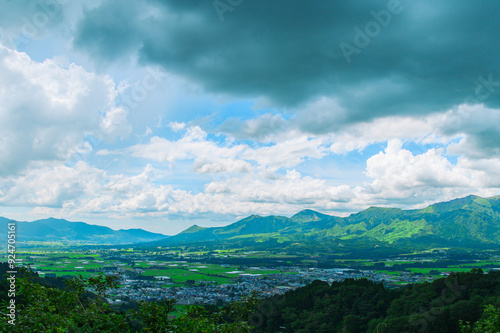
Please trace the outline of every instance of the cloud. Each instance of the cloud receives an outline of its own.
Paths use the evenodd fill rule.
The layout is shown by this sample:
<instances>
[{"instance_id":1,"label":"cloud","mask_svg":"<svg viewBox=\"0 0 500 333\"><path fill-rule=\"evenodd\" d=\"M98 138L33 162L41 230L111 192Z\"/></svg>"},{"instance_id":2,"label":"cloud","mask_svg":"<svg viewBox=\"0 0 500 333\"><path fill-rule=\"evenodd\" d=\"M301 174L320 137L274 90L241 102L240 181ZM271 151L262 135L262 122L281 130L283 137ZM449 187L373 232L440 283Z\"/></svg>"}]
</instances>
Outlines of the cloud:
<instances>
[{"instance_id":1,"label":"cloud","mask_svg":"<svg viewBox=\"0 0 500 333\"><path fill-rule=\"evenodd\" d=\"M297 1L292 4L284 1L247 1L226 13L222 23L210 2L187 6L177 0L155 1L126 8L118 0L109 0L85 13L75 33L75 47L93 54L105 62L120 57L126 52L138 55L142 63L159 65L169 72L174 72L201 84L207 91L242 96L267 98L279 106L296 107L327 98L336 101L335 109L326 112L317 107L309 115L309 119L327 117L326 122L303 123L311 133L325 133L346 123L370 120L379 117L393 115L427 114L457 106L475 92L477 77L492 75L495 82L500 76L497 56L500 36L496 34L498 3L490 1L477 4L468 2L435 4L429 0L415 2L401 1L399 13L393 15L390 23L369 40L369 44L352 57L352 63L347 62L339 45L343 42L355 45L356 27L363 30L369 22L377 22L372 13L388 9L388 1L372 1L368 3L317 1ZM485 102L488 106L499 107L500 94L494 92Z\"/></svg>"},{"instance_id":2,"label":"cloud","mask_svg":"<svg viewBox=\"0 0 500 333\"><path fill-rule=\"evenodd\" d=\"M274 169L282 167L288 168L293 167L308 159L319 159L325 156L325 154L322 140L318 138L309 138L303 134L302 136L284 141L279 142L270 146L262 147L253 149L249 149L242 154L243 158L256 161L263 166L268 166Z\"/></svg>"},{"instance_id":3,"label":"cloud","mask_svg":"<svg viewBox=\"0 0 500 333\"><path fill-rule=\"evenodd\" d=\"M13 44L19 41L24 41L28 39L40 38L47 34L48 30L52 27L61 23L64 18L64 11L61 4L65 1L58 2L54 1L36 0L38 1L22 0L18 1L2 1L2 10L0 13L0 32L3 42L7 44Z\"/></svg>"},{"instance_id":4,"label":"cloud","mask_svg":"<svg viewBox=\"0 0 500 333\"><path fill-rule=\"evenodd\" d=\"M186 126L186 124L184 123L175 122L171 122L167 125L174 131L177 132L185 128Z\"/></svg>"},{"instance_id":5,"label":"cloud","mask_svg":"<svg viewBox=\"0 0 500 333\"><path fill-rule=\"evenodd\" d=\"M470 158L486 158L500 154L500 128L495 124L500 123L500 109L488 108L481 104L476 105L462 104L455 108L423 116L419 115L411 116L387 116L365 121L349 124L342 124L341 119L336 126L336 117L342 118L343 110L336 112L338 106L334 100L324 98L297 112L296 116L286 119L279 115L268 114L242 122L234 119L228 121L221 126L220 130L239 139L251 139L262 142L270 142L291 141L298 137L307 137L311 140L321 140L324 147L334 154L344 154L354 151L362 151L370 145L383 143L395 139L400 139L406 142L414 142L418 144L436 144L447 146L447 154L466 156Z\"/></svg>"},{"instance_id":6,"label":"cloud","mask_svg":"<svg viewBox=\"0 0 500 333\"><path fill-rule=\"evenodd\" d=\"M205 192L214 195L224 195L233 198L235 202L245 203L254 205L261 204L265 207L268 205L274 205L280 212L298 210L292 207L317 207L321 209L331 209L338 208L339 204L347 202L355 196L350 187L344 185L336 187L328 186L323 180L303 175L294 170L288 170L285 175L273 179L269 179L262 175L253 175L242 178L232 178L221 181L214 181L207 185ZM272 214L274 212L266 210L266 213Z\"/></svg>"},{"instance_id":7,"label":"cloud","mask_svg":"<svg viewBox=\"0 0 500 333\"><path fill-rule=\"evenodd\" d=\"M439 142L434 127L430 124L428 119L424 118L419 119L410 117L386 117L374 120L370 122L355 124L342 129L333 134L331 139L332 143L329 148L333 152L337 154L342 154L357 150L361 151L370 145L376 143L380 143L399 138L403 140L413 141L417 142L427 140L434 142Z\"/></svg>"},{"instance_id":8,"label":"cloud","mask_svg":"<svg viewBox=\"0 0 500 333\"><path fill-rule=\"evenodd\" d=\"M73 167L68 167L60 164L50 163L34 163L31 169L18 177L14 176L0 178L0 204L15 206L31 206L62 207L64 204L82 196L95 195L99 195L99 190L106 176L105 172L90 166L85 162L80 161Z\"/></svg>"},{"instance_id":9,"label":"cloud","mask_svg":"<svg viewBox=\"0 0 500 333\"><path fill-rule=\"evenodd\" d=\"M366 166L366 174L372 181L355 187L347 185L332 186L326 180L302 174L294 169L287 169L282 175L263 169L255 168L245 173L224 172L223 177L206 181L205 186L194 192L180 189L169 183L170 179L148 164L138 175L112 174L81 161L71 168L54 162L35 165L21 176L0 177L0 205L37 207L33 212L67 217L76 216L126 218L177 218L181 216L192 218L227 219L253 214L277 214L290 215L304 208L309 208L328 213L355 212L373 205L396 206L403 208L415 208L440 200L447 200L472 193L485 196L497 193L500 188L500 159L492 158L485 160L459 158L455 165L447 160L442 149L431 149L421 154L414 154L403 148L402 140L391 140L384 151L369 157Z\"/></svg>"},{"instance_id":10,"label":"cloud","mask_svg":"<svg viewBox=\"0 0 500 333\"><path fill-rule=\"evenodd\" d=\"M214 180L207 184L204 190L197 193L193 193L177 189L170 185L157 182L162 179L151 165L147 165L140 174L129 176L121 174L111 175L84 162L79 162L73 167L50 163L37 166L22 176L5 178L0 179L0 204L27 206L45 208L36 210L45 214L72 216L93 216L170 216L183 215L196 216L237 215L252 214L256 212L265 214L294 212L299 207L334 207L349 200L353 194L348 186L330 187L322 180L304 176L294 170L288 171L286 175L271 179L260 173L239 177L232 177L218 181Z\"/></svg>"},{"instance_id":11,"label":"cloud","mask_svg":"<svg viewBox=\"0 0 500 333\"><path fill-rule=\"evenodd\" d=\"M225 133L230 134L239 140L249 139L261 142L266 142L275 141L279 135L288 130L287 129L288 121L278 114L269 114L269 113L258 117L244 121L234 118L227 119L219 128L219 130Z\"/></svg>"},{"instance_id":12,"label":"cloud","mask_svg":"<svg viewBox=\"0 0 500 333\"><path fill-rule=\"evenodd\" d=\"M187 128L182 138L174 141L159 137L152 137L149 143L135 145L117 153L129 153L134 157L163 162L173 165L176 161L185 160L194 160L193 171L201 173L242 172L248 172L254 169L252 162L258 167L263 167L275 171L280 168L287 168L295 166L308 159L323 158L325 154L322 140L317 138L309 138L303 135L298 137L261 147L251 147L245 144L234 144L228 139L221 144L207 138L207 133L197 126ZM101 151L101 155L111 154L107 151Z\"/></svg>"},{"instance_id":13,"label":"cloud","mask_svg":"<svg viewBox=\"0 0 500 333\"><path fill-rule=\"evenodd\" d=\"M500 5L494 1L464 2L401 1L386 25L373 15L387 9L390 0L364 2L314 1L243 1L221 17L211 1L191 3L179 0L153 0L126 4L117 0L23 0L3 1L0 16L0 160L0 205L35 207L35 211L62 216L96 216L107 218L144 218L202 217L228 219L251 214L292 214L305 207L333 213L358 211L372 204L411 208L472 193L483 195L498 194L500 174L500 91L498 13ZM348 44L358 49L347 60L340 45ZM379 31L366 32L368 25L381 24ZM357 172L363 168L366 160L365 183ZM93 67L111 75L95 74ZM81 61L85 68L70 62ZM86 154L85 162L75 162Z\"/></svg>"},{"instance_id":14,"label":"cloud","mask_svg":"<svg viewBox=\"0 0 500 333\"><path fill-rule=\"evenodd\" d=\"M13 1L7 0L2 2L2 11L0 11L0 41L5 45L9 47L26 44L33 40L41 40L49 36L63 36L68 38L74 28L74 24L82 15L82 8L92 8L101 4L102 0L21 0Z\"/></svg>"},{"instance_id":15,"label":"cloud","mask_svg":"<svg viewBox=\"0 0 500 333\"><path fill-rule=\"evenodd\" d=\"M129 153L134 157L163 162L166 162L171 165L180 160L195 160L194 170L202 173L213 172L237 171L242 172L248 171L251 167L247 162L234 160L242 151L246 149L246 145L230 145L220 147L217 143L207 140L207 133L203 131L199 126L187 128L182 138L176 141L172 141L156 136L151 138L150 143L134 145L122 153ZM180 130L180 126L175 127Z\"/></svg>"},{"instance_id":16,"label":"cloud","mask_svg":"<svg viewBox=\"0 0 500 333\"><path fill-rule=\"evenodd\" d=\"M92 147L83 140L90 136L94 141L111 140L116 137L126 138L131 129L127 122L125 111L115 105L116 90L112 79L108 76L89 73L79 66L71 64L66 68L49 59L41 63L31 60L26 54L9 49L0 44L0 111L0 145L2 153L0 157L0 176L17 173L26 168L31 161L65 160L77 151L87 150Z\"/></svg>"},{"instance_id":17,"label":"cloud","mask_svg":"<svg viewBox=\"0 0 500 333\"><path fill-rule=\"evenodd\" d=\"M123 139L127 138L131 134L132 128L128 123L127 117L127 113L124 109L119 107L115 107L110 109L102 119L100 126L102 130L106 135L112 139L118 138Z\"/></svg>"},{"instance_id":18,"label":"cloud","mask_svg":"<svg viewBox=\"0 0 500 333\"><path fill-rule=\"evenodd\" d=\"M440 125L441 132L449 136L453 135L463 137L459 142L448 147L448 151L455 154L467 156L471 158L483 158L500 155L500 127L496 124L500 124L500 109L495 109L487 108L482 105L478 105L472 106L468 105L464 105L454 111L447 113L446 117Z\"/></svg>"},{"instance_id":19,"label":"cloud","mask_svg":"<svg viewBox=\"0 0 500 333\"><path fill-rule=\"evenodd\" d=\"M369 158L367 162L366 175L374 180L370 183L365 185L363 196L367 196L362 201L369 202L395 202L399 201L408 205L412 203L420 203L439 200L447 200L473 193L492 193L492 189L498 189L500 183L497 181L499 173L495 168L500 166L498 158L493 158L479 162L465 158L459 158L456 164L452 164L443 154L443 149L430 149L418 156L403 148L401 140L396 139L388 142L387 149Z\"/></svg>"}]
</instances>

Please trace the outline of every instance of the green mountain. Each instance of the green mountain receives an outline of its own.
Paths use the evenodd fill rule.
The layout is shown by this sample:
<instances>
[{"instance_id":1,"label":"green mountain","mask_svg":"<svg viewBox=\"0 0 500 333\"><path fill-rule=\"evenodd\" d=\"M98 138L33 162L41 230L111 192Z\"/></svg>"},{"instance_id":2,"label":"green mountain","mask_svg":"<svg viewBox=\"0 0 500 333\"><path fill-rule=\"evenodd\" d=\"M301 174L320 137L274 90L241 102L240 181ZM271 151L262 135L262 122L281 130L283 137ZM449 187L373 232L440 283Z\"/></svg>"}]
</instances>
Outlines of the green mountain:
<instances>
[{"instance_id":1,"label":"green mountain","mask_svg":"<svg viewBox=\"0 0 500 333\"><path fill-rule=\"evenodd\" d=\"M204 228L194 226L179 234L155 243L161 245L166 244L221 241L237 242L241 241L262 242L272 240L281 243L305 241L341 241L370 244L381 244L393 246L422 245L469 247L500 247L500 196L485 198L471 195L466 197L435 204L419 210L405 210L394 208L372 207L344 218L332 216L309 210L302 211L289 218L281 216L261 216L253 215L224 227Z\"/></svg>"},{"instance_id":2,"label":"green mountain","mask_svg":"<svg viewBox=\"0 0 500 333\"><path fill-rule=\"evenodd\" d=\"M16 228L15 233L17 242L60 242L69 244L73 243L92 244L129 244L156 241L168 237L161 234L149 232L141 229L115 230L102 226L93 225L82 222L70 222L66 220L51 218L33 221L34 222L20 222L0 217L0 237L7 239L8 222L16 222Z\"/></svg>"}]
</instances>

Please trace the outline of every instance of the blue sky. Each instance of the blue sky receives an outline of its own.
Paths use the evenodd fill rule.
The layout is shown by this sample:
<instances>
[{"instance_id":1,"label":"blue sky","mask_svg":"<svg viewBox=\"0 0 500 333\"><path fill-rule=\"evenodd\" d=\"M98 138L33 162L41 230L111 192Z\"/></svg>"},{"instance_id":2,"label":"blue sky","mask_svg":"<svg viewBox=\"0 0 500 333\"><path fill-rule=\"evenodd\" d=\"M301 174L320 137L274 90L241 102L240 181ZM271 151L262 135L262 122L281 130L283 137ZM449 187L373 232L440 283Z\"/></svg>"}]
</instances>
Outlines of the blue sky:
<instances>
[{"instance_id":1,"label":"blue sky","mask_svg":"<svg viewBox=\"0 0 500 333\"><path fill-rule=\"evenodd\" d=\"M5 1L0 3L0 216L29 221L51 216L119 228L140 228L172 235L194 224L205 226L226 225L248 215L291 215L305 208L343 217L371 206L415 208L471 194L491 196L500 194L500 39L497 1L369 1L219 1L151 0L127 2L115 0L67 0Z\"/></svg>"}]
</instances>

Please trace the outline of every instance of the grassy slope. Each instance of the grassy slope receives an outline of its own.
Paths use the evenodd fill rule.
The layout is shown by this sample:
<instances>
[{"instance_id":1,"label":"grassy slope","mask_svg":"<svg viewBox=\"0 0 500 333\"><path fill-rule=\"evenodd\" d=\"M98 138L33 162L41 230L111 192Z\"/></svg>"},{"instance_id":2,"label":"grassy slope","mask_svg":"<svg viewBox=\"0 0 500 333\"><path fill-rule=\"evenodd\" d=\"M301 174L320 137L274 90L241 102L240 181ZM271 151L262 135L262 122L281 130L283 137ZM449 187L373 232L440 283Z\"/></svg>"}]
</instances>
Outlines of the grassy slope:
<instances>
[{"instance_id":1,"label":"grassy slope","mask_svg":"<svg viewBox=\"0 0 500 333\"><path fill-rule=\"evenodd\" d=\"M403 241L417 243L445 243L449 245L471 246L500 244L500 196L489 198L483 198L475 196L467 197L432 205L424 209L407 211L393 208L383 208L373 207L345 218L331 216L308 210L303 211L291 217L270 216L264 217L253 215L225 227L200 229L192 227L185 232L171 238L166 243L218 240L246 241L263 242L275 239L278 243L308 240L336 239L343 240L361 240L365 239L371 242L383 242L390 244Z\"/></svg>"}]
</instances>

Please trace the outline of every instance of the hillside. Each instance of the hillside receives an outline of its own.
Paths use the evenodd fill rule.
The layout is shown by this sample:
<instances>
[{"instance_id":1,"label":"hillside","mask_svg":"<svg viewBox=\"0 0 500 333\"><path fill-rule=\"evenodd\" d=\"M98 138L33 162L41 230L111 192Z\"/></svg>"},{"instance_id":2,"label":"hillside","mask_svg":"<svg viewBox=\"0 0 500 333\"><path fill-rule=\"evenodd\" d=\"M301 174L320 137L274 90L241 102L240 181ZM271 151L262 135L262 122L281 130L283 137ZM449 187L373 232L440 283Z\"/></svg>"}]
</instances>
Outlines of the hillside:
<instances>
[{"instance_id":1,"label":"hillside","mask_svg":"<svg viewBox=\"0 0 500 333\"><path fill-rule=\"evenodd\" d=\"M311 241L339 241L364 242L368 244L384 244L394 246L411 244L416 245L459 246L476 248L493 247L500 247L500 196L485 198L471 195L466 197L435 204L420 210L405 210L394 208L372 207L344 218L332 216L309 210L302 211L289 218L281 216L261 216L253 215L224 227L208 228L192 227L179 234L155 243L159 245L179 243L206 242L225 240L231 242L245 241L258 242L273 240L282 243L310 240Z\"/></svg>"},{"instance_id":2,"label":"hillside","mask_svg":"<svg viewBox=\"0 0 500 333\"><path fill-rule=\"evenodd\" d=\"M93 225L82 222L72 222L62 219L49 218L30 222L22 222L16 221L16 238L17 242L61 242L67 244L77 243L88 244L128 244L148 242L164 239L168 236L150 232L140 229L116 230L103 226ZM7 224L13 221L0 216L0 237L7 238Z\"/></svg>"},{"instance_id":3,"label":"hillside","mask_svg":"<svg viewBox=\"0 0 500 333\"><path fill-rule=\"evenodd\" d=\"M500 298L500 272L490 272L486 275L480 269L465 273L455 273L446 278L437 279L431 283L416 284L396 289L386 289L382 283L375 283L366 279L348 279L341 282L328 283L324 281L317 280L306 286L288 292L282 296L274 296L266 300L268 304L273 304L273 312L264 312L269 315L256 332L358 332L381 333L404 332L434 332L438 333L467 332L499 332L498 302ZM489 322L489 326L476 324L476 330L466 330L466 323ZM490 315L484 311L487 306L496 306Z\"/></svg>"}]
</instances>

